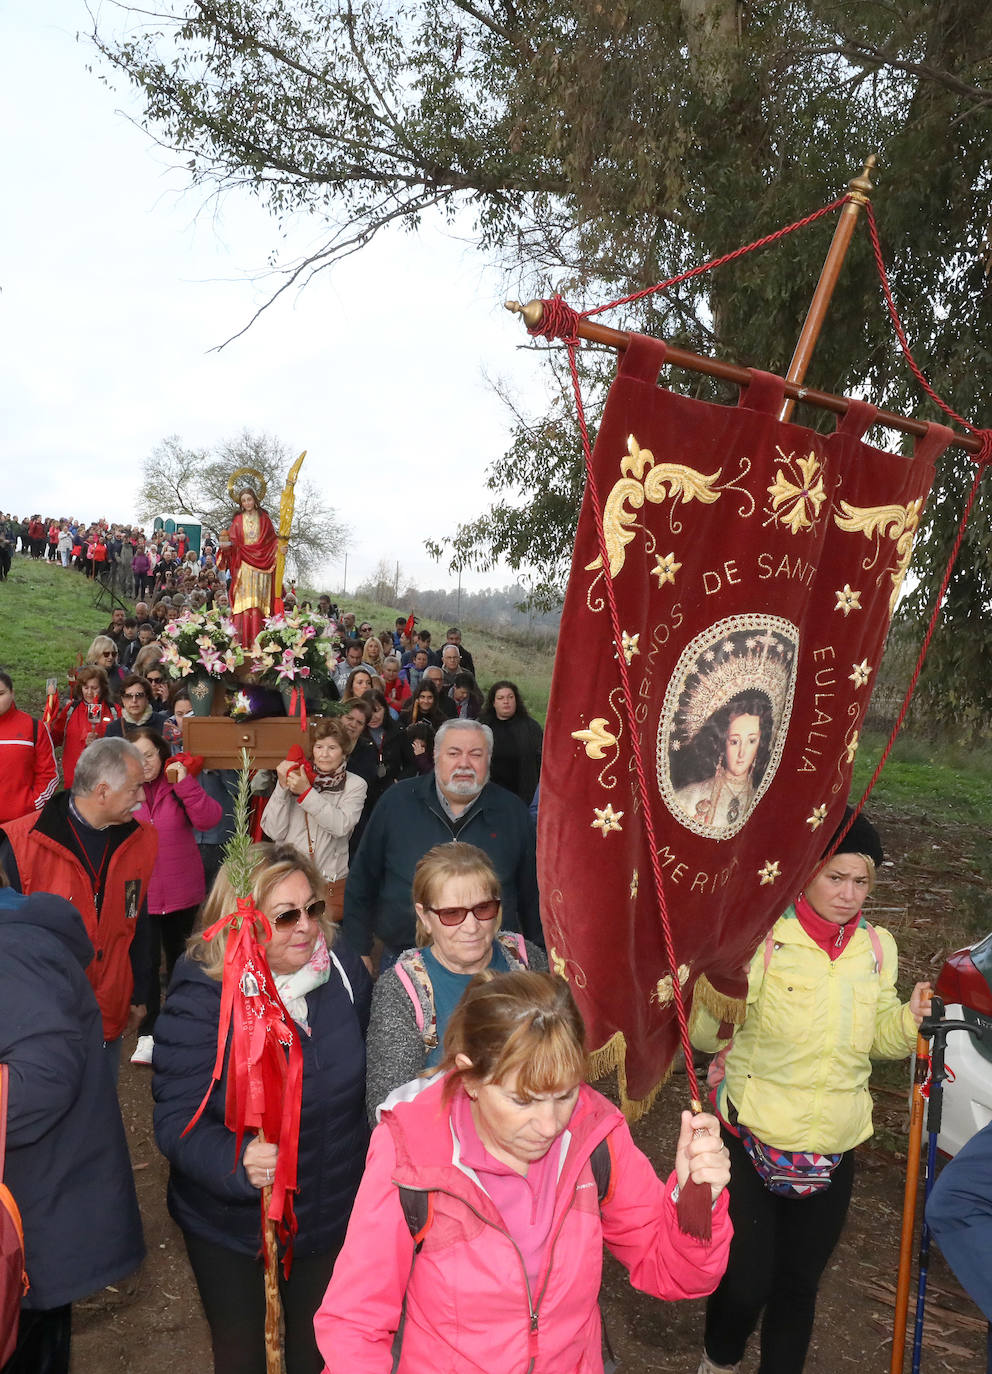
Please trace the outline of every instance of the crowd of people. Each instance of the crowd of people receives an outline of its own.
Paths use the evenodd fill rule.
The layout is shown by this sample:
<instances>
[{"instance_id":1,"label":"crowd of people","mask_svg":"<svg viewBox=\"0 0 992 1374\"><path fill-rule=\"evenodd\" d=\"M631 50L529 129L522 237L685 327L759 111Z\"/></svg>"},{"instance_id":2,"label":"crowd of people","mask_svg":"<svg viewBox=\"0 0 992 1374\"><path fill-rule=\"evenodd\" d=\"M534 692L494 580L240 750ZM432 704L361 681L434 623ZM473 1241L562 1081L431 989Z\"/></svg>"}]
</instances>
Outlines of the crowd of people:
<instances>
[{"instance_id":1,"label":"crowd of people","mask_svg":"<svg viewBox=\"0 0 992 1374\"><path fill-rule=\"evenodd\" d=\"M340 626L340 657L326 684L309 757L298 750L253 779L258 825L250 878L269 970L303 1047L293 1266L280 1277L288 1374L400 1370L603 1370L598 1292L604 1242L643 1290L665 1299L708 1296L701 1373L736 1370L760 1321L762 1374L798 1374L806 1357L820 1278L841 1232L852 1190L854 1148L871 1133L870 1058L908 1055L928 997L925 983L903 1004L896 995L896 945L861 914L882 858L879 836L863 817L782 916L750 966L746 1019L732 1037L701 1008L692 1023L696 1044L713 1054L711 1111L683 1116L672 1175L659 1180L614 1107L584 1084L585 1032L566 982L548 972L539 912L535 823L543 735L514 683L501 678L480 689L472 655L453 626L441 646L404 618L382 633L320 596L316 609ZM129 578L135 613L119 607L72 677L68 700L38 721L16 707L14 681L0 671L0 888L0 1002L0 1060L10 1066L7 1181L23 1208L29 1290L15 1353L2 1374L61 1374L68 1369L72 1302L132 1269L142 1255L141 1224L114 1093L126 1036L137 1034L130 1063L152 1066L155 1138L169 1164L168 1209L180 1229L208 1322L217 1374L262 1374L266 1358L259 1194L274 1179L279 1145L251 1135L237 1148L224 1118L228 1066L194 1129L186 1130L212 1079L222 1005L224 944L208 932L236 903L222 848L233 831L236 773L208 769L184 748L182 719L193 708L184 679L169 677L158 635L195 605L225 606L225 576L209 554L148 541L138 531L95 528ZM675 1202L690 1178L712 1190L712 1239L704 1243L679 1230ZM26 557L51 557L53 521L9 522ZM93 576L94 543L84 536L63 562ZM49 1192L72 1167L92 1180L92 1196L75 1176L52 1208ZM36 1064L62 1062L57 1083ZM46 1178L34 1166L43 1140Z\"/></svg>"}]
</instances>

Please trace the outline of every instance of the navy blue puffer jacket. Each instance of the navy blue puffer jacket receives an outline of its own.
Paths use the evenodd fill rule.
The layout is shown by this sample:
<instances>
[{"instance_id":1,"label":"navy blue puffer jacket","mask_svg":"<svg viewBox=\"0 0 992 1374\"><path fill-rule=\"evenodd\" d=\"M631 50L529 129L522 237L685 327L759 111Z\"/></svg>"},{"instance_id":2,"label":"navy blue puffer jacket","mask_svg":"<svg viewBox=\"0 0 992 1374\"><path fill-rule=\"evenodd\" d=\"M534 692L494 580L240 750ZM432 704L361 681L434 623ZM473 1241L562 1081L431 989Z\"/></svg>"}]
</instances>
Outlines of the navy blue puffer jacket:
<instances>
[{"instance_id":1,"label":"navy blue puffer jacket","mask_svg":"<svg viewBox=\"0 0 992 1374\"><path fill-rule=\"evenodd\" d=\"M168 1210L181 1229L207 1241L241 1253L256 1255L261 1245L259 1191L250 1184L235 1150L235 1137L224 1124L228 1064L200 1120L188 1135L182 1136L206 1092L215 1058L222 983L211 979L199 964L184 957L177 964L163 1011L156 1022L153 1083L155 1137L160 1150L170 1162ZM311 1036L301 1033L304 1066L295 1211L299 1228L293 1251L301 1256L327 1253L343 1239L364 1166L368 1137L364 1106L365 1080L365 1038L371 1001L371 980L364 966L341 940L333 947L352 987L354 1004L333 961L328 982L306 995Z\"/></svg>"},{"instance_id":2,"label":"navy blue puffer jacket","mask_svg":"<svg viewBox=\"0 0 992 1374\"><path fill-rule=\"evenodd\" d=\"M9 1064L10 1080L5 1180L20 1209L25 1237L25 1261L31 1287L23 1306L41 1311L70 1303L122 1278L139 1266L144 1254L142 1231L128 1150L115 1088L106 1060L100 1011L84 970L94 955L79 912L63 898L42 892L26 895L0 888L0 1061Z\"/></svg>"}]
</instances>

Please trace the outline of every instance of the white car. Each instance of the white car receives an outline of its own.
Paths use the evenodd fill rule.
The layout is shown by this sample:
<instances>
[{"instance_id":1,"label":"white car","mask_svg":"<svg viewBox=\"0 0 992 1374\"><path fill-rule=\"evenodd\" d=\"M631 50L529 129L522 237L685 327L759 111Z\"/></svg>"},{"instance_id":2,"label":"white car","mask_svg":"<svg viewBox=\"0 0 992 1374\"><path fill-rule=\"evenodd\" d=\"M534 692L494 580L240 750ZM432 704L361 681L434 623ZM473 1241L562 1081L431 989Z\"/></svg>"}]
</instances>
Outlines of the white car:
<instances>
[{"instance_id":1,"label":"white car","mask_svg":"<svg viewBox=\"0 0 992 1374\"><path fill-rule=\"evenodd\" d=\"M949 1032L946 1042L946 1066L955 1077L945 1080L941 1129L938 1136L938 1149L950 1156L955 1155L973 1135L992 1121L992 938L992 933L971 947L957 951L948 957L936 982L935 991L944 1001L946 1019L966 1021L983 1029L981 1037L959 1030Z\"/></svg>"}]
</instances>

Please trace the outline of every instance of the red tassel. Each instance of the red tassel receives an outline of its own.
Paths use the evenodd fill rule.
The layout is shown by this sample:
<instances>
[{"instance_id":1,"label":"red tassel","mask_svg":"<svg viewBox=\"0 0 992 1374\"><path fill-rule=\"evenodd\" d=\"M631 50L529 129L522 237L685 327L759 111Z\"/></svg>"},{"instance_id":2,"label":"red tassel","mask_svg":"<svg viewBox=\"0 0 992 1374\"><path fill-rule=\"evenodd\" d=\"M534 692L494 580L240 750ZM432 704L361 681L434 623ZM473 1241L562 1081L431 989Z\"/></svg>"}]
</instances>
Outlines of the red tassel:
<instances>
[{"instance_id":1,"label":"red tassel","mask_svg":"<svg viewBox=\"0 0 992 1374\"><path fill-rule=\"evenodd\" d=\"M680 1188L676 1209L680 1229L684 1234L708 1244L712 1236L712 1190L708 1184L696 1182L690 1176ZM689 1107L695 1117L702 1112L702 1102L694 1097ZM706 1130L697 1128L692 1137L707 1135Z\"/></svg>"},{"instance_id":2,"label":"red tassel","mask_svg":"<svg viewBox=\"0 0 992 1374\"><path fill-rule=\"evenodd\" d=\"M684 1234L704 1242L709 1242L712 1235L712 1192L709 1185L699 1183L689 1177L680 1190L676 1208L679 1227Z\"/></svg>"}]
</instances>

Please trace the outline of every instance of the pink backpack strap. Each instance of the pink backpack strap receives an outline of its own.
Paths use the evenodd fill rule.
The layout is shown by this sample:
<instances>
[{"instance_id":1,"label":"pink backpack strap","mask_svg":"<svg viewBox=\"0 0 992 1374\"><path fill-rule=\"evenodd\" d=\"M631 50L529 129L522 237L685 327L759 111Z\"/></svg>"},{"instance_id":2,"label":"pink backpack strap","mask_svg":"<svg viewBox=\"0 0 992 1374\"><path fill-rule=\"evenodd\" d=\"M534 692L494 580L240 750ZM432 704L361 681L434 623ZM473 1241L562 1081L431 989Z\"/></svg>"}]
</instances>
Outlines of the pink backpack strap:
<instances>
[{"instance_id":1,"label":"pink backpack strap","mask_svg":"<svg viewBox=\"0 0 992 1374\"><path fill-rule=\"evenodd\" d=\"M398 960L394 965L395 972L413 1004L418 1032L423 1033L424 1025L424 1018L421 1003L409 974L403 965L403 960Z\"/></svg>"},{"instance_id":2,"label":"pink backpack strap","mask_svg":"<svg viewBox=\"0 0 992 1374\"><path fill-rule=\"evenodd\" d=\"M876 973L880 975L883 967L883 953L880 939L877 930L871 923L866 921L865 924L870 939L876 966Z\"/></svg>"},{"instance_id":3,"label":"pink backpack strap","mask_svg":"<svg viewBox=\"0 0 992 1374\"><path fill-rule=\"evenodd\" d=\"M517 932L501 931L497 936L505 951L512 958L516 957L524 967L528 967L528 959L525 940L522 934Z\"/></svg>"}]
</instances>

